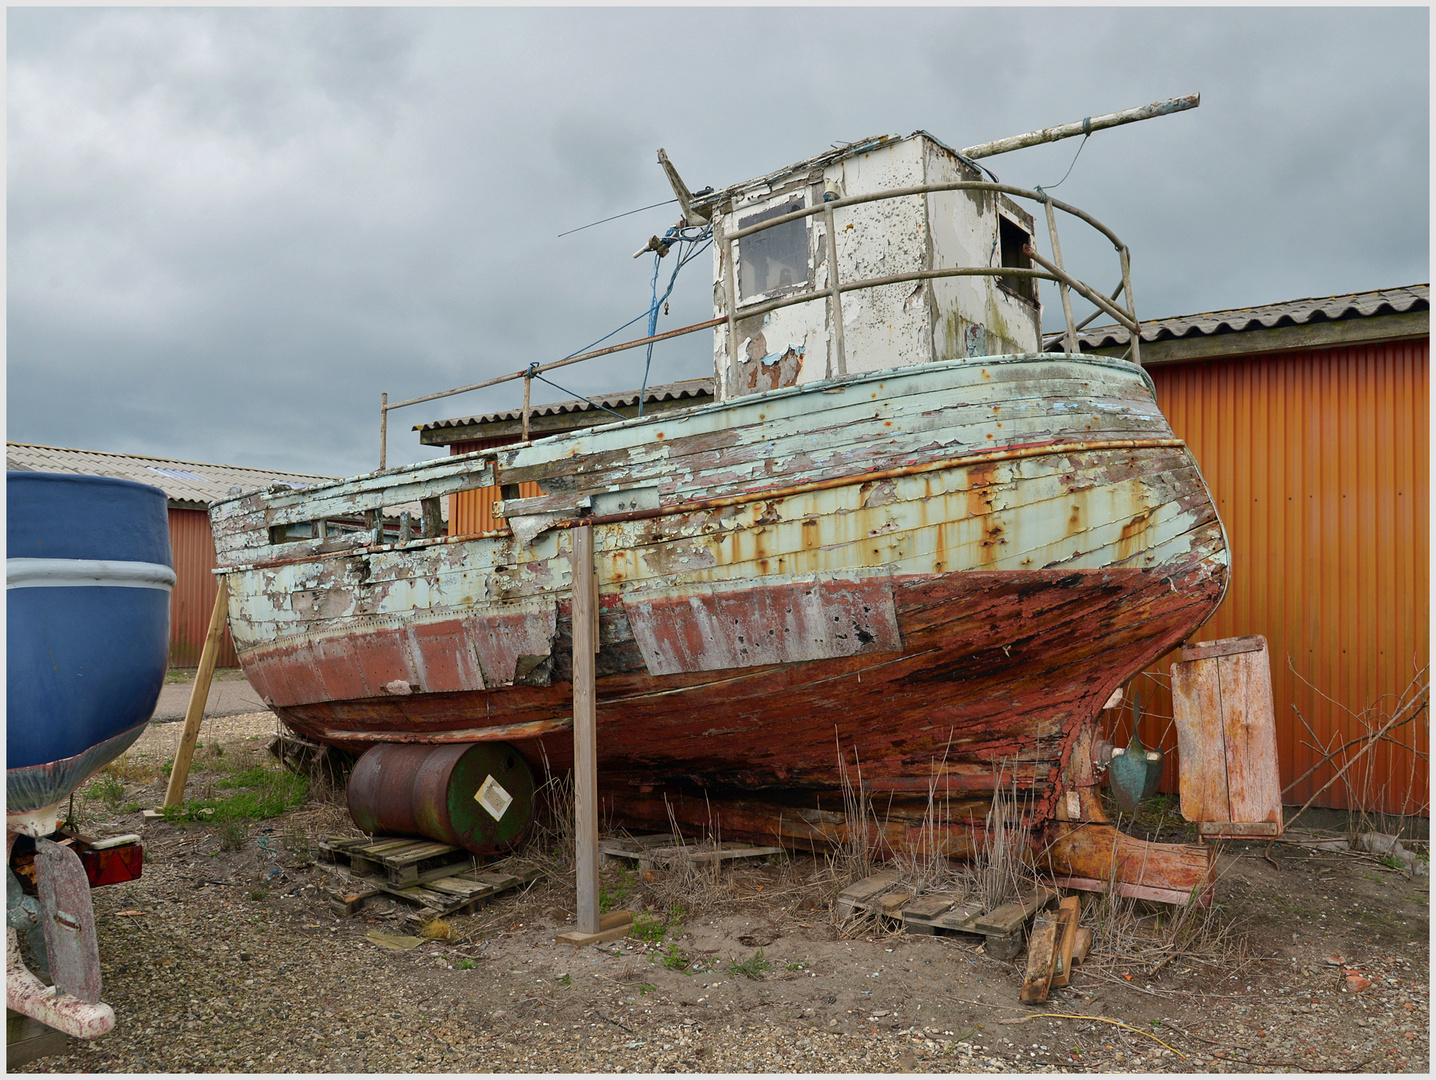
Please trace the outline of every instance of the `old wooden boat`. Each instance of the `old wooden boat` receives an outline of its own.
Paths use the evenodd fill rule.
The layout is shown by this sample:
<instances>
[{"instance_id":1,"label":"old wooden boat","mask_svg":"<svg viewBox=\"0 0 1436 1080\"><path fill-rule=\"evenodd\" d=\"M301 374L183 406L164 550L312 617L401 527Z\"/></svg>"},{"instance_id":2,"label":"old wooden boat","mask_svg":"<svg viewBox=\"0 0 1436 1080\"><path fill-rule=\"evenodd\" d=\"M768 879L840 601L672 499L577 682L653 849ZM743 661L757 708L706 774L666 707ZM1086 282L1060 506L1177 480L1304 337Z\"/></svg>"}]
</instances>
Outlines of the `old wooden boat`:
<instances>
[{"instance_id":1,"label":"old wooden boat","mask_svg":"<svg viewBox=\"0 0 1436 1080\"><path fill-rule=\"evenodd\" d=\"M716 318L687 330L713 330L715 401L694 408L550 435L293 492L254 493L211 509L220 567L229 578L230 626L247 678L295 734L359 753L380 744L502 744L538 773L571 763L572 529L591 526L598 576L598 776L606 816L631 826L712 828L727 837L812 845L841 841L860 825L844 813L844 773L875 809L862 825L874 844L897 849L931 837L934 803L944 850L971 852L996 788L1019 794L1055 871L1139 895L1180 900L1209 880L1210 854L1200 847L1141 844L1111 830L1092 792L1092 745L1098 712L1123 681L1189 637L1219 605L1229 574L1224 531L1196 461L1162 415L1134 343L1128 359L1077 355L1070 293L1135 329L1126 245L1087 214L1052 197L988 179L974 160L923 132L847 145L759 179L695 197L672 175L685 218L654 250L712 233ZM1061 265L1057 212L1094 227L1115 245L1123 285L1110 294L1087 285ZM499 529L444 535L442 501L491 497ZM370 534L333 534L328 520L367 512L372 527L403 503L419 503L396 544ZM1037 280L1057 282L1067 329L1044 346ZM1052 259L1037 254L1028 204L1047 217Z\"/></svg>"}]
</instances>

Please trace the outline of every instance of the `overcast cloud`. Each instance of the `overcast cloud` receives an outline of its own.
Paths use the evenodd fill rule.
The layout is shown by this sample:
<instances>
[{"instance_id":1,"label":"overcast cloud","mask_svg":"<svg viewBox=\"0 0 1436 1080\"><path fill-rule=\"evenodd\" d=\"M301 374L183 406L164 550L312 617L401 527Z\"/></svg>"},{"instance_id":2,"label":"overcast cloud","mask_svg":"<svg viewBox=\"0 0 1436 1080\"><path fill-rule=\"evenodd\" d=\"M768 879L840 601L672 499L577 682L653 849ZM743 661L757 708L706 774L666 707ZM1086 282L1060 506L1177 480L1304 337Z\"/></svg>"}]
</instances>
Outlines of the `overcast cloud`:
<instances>
[{"instance_id":1,"label":"overcast cloud","mask_svg":"<svg viewBox=\"0 0 1436 1080\"><path fill-rule=\"evenodd\" d=\"M672 196L654 154L663 145L690 187L724 186L821 152L834 142L925 128L955 148L1196 91L1200 109L1093 135L1058 194L1109 224L1132 247L1138 315L1152 318L1429 281L1429 15L1426 9L214 9L13 9L8 10L8 440L338 475L372 470L377 460L378 396L411 397L566 356L647 309L653 260L630 255L678 217L673 205L558 238L560 231ZM431 457L409 425L518 405L517 383L393 414L390 462ZM1078 145L1072 140L988 160L1003 181L1029 187L1059 181ZM637 387L643 372L637 351L560 373L566 388L589 393ZM686 268L660 330L711 317L708 258ZM698 334L657 350L653 382L707 374L712 342Z\"/></svg>"}]
</instances>

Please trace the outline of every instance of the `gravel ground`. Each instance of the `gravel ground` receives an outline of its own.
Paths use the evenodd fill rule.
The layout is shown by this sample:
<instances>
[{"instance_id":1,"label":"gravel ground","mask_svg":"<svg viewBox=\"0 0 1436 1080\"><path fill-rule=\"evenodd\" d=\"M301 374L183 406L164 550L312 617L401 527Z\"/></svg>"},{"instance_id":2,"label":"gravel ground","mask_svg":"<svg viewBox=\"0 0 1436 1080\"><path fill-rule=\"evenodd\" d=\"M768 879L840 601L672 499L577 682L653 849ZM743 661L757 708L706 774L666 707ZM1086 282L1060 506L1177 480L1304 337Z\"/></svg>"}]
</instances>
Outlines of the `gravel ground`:
<instances>
[{"instance_id":1,"label":"gravel ground","mask_svg":"<svg viewBox=\"0 0 1436 1080\"><path fill-rule=\"evenodd\" d=\"M838 886L823 864L810 858L734 867L700 889L605 868L608 887L630 889L625 905L658 909L682 894L690 909L663 947L631 939L576 951L553 940L572 920L571 884L551 877L450 924L450 938L388 949L371 937L414 932L399 901L371 901L357 917L335 917L326 896L348 880L346 870L309 861L317 838L351 831L342 804L320 799L257 828L239 851L221 851L214 828L157 821L145 825L146 865L142 879L93 892L106 992L119 1017L115 1032L61 1056L39 1059L18 1071L501 1072L1072 1072L1429 1071L1429 923L1426 884L1368 858L1277 844L1278 867L1240 846L1223 857L1216 933L1156 966L1140 938L1099 937L1088 963L1042 1007L1020 1005L1021 967L989 957L974 939L839 934L825 910ZM191 793L223 763L259 758L276 721L259 714L206 722ZM163 782L143 775L174 752L180 724L154 725L127 757L134 778L126 797L152 806ZM90 802L92 836L139 830L141 819ZM761 950L768 967L749 979L731 967Z\"/></svg>"}]
</instances>

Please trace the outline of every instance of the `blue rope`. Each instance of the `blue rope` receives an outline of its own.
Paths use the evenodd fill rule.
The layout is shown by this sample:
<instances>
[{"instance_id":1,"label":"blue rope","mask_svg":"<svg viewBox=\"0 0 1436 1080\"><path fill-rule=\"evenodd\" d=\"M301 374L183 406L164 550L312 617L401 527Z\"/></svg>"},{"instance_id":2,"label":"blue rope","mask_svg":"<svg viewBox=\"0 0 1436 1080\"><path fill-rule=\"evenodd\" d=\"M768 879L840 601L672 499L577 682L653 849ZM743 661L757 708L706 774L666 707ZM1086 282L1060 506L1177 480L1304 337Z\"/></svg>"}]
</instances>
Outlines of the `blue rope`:
<instances>
[{"instance_id":1,"label":"blue rope","mask_svg":"<svg viewBox=\"0 0 1436 1080\"><path fill-rule=\"evenodd\" d=\"M651 284L652 296L648 324L648 337L655 337L659 309L670 297L675 285L677 276L682 267L706 249L711 241L711 229L706 228L693 237L684 235L676 229L670 228L662 240L670 244L676 241L685 241L695 246L677 260L666 290L661 298L657 293L660 257L655 251L653 276ZM646 350L645 368L638 399L638 416L642 418L654 344L650 342Z\"/></svg>"}]
</instances>

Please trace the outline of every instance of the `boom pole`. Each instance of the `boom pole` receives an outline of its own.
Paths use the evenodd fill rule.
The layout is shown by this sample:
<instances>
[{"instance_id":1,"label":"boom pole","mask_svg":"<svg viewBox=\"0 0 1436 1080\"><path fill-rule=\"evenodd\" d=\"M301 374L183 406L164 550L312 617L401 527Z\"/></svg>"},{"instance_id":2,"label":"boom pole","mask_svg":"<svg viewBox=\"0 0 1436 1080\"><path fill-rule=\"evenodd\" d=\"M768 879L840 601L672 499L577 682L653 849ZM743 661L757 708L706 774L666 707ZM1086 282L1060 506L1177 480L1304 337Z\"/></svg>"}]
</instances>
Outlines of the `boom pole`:
<instances>
[{"instance_id":1,"label":"boom pole","mask_svg":"<svg viewBox=\"0 0 1436 1080\"><path fill-rule=\"evenodd\" d=\"M962 155L972 158L982 158L1054 141L1103 129L1195 108L1200 104L1200 94L1192 94L1083 120L1047 128L1034 132L981 144L961 150Z\"/></svg>"}]
</instances>

